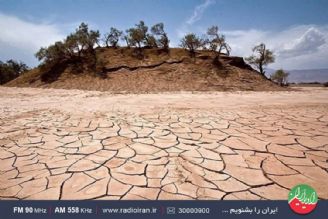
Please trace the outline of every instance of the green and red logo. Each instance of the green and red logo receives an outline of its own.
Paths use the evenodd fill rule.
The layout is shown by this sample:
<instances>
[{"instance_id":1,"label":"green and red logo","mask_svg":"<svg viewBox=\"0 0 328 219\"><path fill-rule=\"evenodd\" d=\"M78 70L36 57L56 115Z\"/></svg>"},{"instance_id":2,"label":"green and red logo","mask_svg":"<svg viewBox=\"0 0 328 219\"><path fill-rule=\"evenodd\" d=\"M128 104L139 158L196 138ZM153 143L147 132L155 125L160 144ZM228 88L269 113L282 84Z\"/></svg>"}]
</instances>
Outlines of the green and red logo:
<instances>
[{"instance_id":1,"label":"green and red logo","mask_svg":"<svg viewBox=\"0 0 328 219\"><path fill-rule=\"evenodd\" d=\"M299 214L307 214L311 212L315 209L316 206L318 201L318 197L316 191L311 187L305 184L300 184L294 187L293 187L289 193L288 202L291 209L295 212Z\"/></svg>"}]
</instances>

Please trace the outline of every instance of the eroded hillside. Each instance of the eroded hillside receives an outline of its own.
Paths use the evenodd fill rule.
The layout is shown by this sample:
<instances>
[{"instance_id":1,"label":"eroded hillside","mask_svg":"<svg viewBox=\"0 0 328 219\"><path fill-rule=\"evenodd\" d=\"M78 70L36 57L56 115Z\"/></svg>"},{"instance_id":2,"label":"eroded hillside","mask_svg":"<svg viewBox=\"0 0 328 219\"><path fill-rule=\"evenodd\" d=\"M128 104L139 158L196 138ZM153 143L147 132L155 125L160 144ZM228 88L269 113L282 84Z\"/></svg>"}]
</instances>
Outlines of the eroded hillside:
<instances>
[{"instance_id":1,"label":"eroded hillside","mask_svg":"<svg viewBox=\"0 0 328 219\"><path fill-rule=\"evenodd\" d=\"M244 90L279 90L283 89L265 78L245 63L241 57L230 57L223 55L217 59L215 54L208 51L198 51L193 58L186 50L177 48L171 49L167 52L157 49L143 49L143 55L135 55L135 49L121 48L97 48L97 59L101 66L96 72L91 72L82 67L80 68L73 65L58 66L55 73L44 72L40 68L36 68L22 75L18 78L8 83L6 86L56 88L95 90L106 91L136 93L155 92L178 91L221 91Z\"/></svg>"}]
</instances>

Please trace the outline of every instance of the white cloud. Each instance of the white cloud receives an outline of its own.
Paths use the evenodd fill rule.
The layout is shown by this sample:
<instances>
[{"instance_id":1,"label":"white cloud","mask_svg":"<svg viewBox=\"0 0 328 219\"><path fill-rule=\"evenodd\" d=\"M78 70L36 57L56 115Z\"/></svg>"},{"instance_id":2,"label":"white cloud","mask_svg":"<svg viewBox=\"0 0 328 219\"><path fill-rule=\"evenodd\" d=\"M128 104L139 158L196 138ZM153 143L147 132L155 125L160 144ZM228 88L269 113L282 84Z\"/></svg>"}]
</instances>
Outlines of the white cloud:
<instances>
[{"instance_id":1,"label":"white cloud","mask_svg":"<svg viewBox=\"0 0 328 219\"><path fill-rule=\"evenodd\" d=\"M205 2L203 4L197 5L194 9L192 16L187 19L186 23L190 25L194 24L196 22L201 19L202 16L206 9L211 5L215 3L215 1L213 0L205 0Z\"/></svg>"},{"instance_id":2,"label":"white cloud","mask_svg":"<svg viewBox=\"0 0 328 219\"><path fill-rule=\"evenodd\" d=\"M224 31L223 33L226 37L227 42L228 42L232 49L233 55L242 56L250 55L252 48L255 45L261 43L266 37L269 33L264 31L252 29L250 30L244 30Z\"/></svg>"},{"instance_id":3,"label":"white cloud","mask_svg":"<svg viewBox=\"0 0 328 219\"><path fill-rule=\"evenodd\" d=\"M298 38L296 38L294 42L285 44L281 50L279 50L279 56L288 58L307 54L311 54L317 52L320 48L320 46L324 45L326 42L324 34L319 30L317 28L311 27L303 34L303 35Z\"/></svg>"},{"instance_id":4,"label":"white cloud","mask_svg":"<svg viewBox=\"0 0 328 219\"><path fill-rule=\"evenodd\" d=\"M266 44L268 48L272 50L276 56L276 62L268 67L273 68L298 69L313 68L328 68L328 62L326 58L328 56L328 26L306 25L300 25L285 29L285 30L276 32L251 29L252 30L241 30L225 31L224 33L228 42L232 48L232 55L241 56L248 56L252 53L251 48L262 42Z\"/></svg>"},{"instance_id":5,"label":"white cloud","mask_svg":"<svg viewBox=\"0 0 328 219\"><path fill-rule=\"evenodd\" d=\"M55 41L62 40L64 36L56 25L40 23L34 23L28 22L16 17L0 13L0 28L1 32L0 37L0 60L17 59L25 62L29 65L37 65L37 60L33 57L35 52L42 46L47 46Z\"/></svg>"}]
</instances>

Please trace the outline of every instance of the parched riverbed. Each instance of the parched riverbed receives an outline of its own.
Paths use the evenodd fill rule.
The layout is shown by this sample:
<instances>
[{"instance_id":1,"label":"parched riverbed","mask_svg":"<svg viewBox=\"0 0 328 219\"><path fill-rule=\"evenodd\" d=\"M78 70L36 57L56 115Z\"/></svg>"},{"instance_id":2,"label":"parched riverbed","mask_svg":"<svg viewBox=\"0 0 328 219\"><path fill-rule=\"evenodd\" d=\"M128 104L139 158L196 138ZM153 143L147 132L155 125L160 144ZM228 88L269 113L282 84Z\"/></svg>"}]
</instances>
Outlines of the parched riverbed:
<instances>
[{"instance_id":1,"label":"parched riverbed","mask_svg":"<svg viewBox=\"0 0 328 219\"><path fill-rule=\"evenodd\" d=\"M192 93L188 92L151 94L113 94L105 92L89 91L0 87L0 199L151 199L278 199L287 200L288 190L297 184L306 183L315 188L320 198L328 200L328 89L320 88L301 88L297 91L269 92L228 92Z\"/></svg>"}]
</instances>

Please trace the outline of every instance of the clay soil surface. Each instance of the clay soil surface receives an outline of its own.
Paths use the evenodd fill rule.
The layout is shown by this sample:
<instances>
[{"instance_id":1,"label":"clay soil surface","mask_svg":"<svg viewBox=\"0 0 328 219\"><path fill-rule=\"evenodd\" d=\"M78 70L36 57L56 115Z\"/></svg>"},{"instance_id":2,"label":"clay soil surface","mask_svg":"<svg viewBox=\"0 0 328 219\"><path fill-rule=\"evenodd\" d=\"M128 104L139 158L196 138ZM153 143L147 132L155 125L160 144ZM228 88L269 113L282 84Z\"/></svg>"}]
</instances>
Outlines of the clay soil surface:
<instances>
[{"instance_id":1,"label":"clay soil surface","mask_svg":"<svg viewBox=\"0 0 328 219\"><path fill-rule=\"evenodd\" d=\"M288 190L297 184L304 183L311 185L318 193L320 199L328 199L328 88L300 88L296 91L256 92L218 92L196 93L189 92L149 94L112 94L107 92L51 89L0 87L0 199L112 199L116 200L123 199L240 199L244 200L254 199L287 200Z\"/></svg>"}]
</instances>

